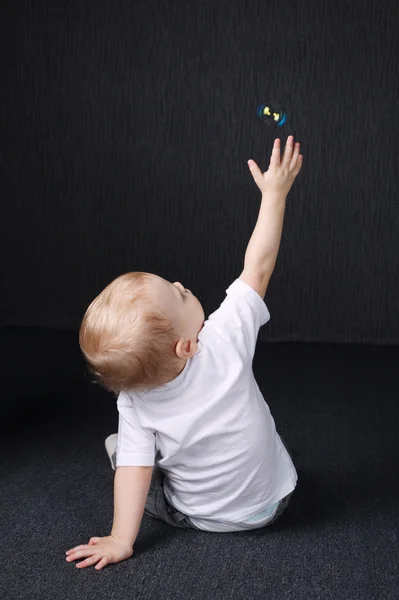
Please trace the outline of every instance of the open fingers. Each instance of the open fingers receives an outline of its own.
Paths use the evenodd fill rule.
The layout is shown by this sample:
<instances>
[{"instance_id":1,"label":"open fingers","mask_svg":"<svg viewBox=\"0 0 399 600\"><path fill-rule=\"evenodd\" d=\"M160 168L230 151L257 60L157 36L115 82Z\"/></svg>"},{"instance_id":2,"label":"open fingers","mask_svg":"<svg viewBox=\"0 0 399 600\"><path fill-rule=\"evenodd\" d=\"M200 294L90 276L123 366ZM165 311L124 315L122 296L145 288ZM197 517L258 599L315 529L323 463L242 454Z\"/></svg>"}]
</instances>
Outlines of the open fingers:
<instances>
[{"instance_id":1,"label":"open fingers","mask_svg":"<svg viewBox=\"0 0 399 600\"><path fill-rule=\"evenodd\" d=\"M101 556L103 555L96 553L98 554L93 554L93 555L80 562L75 565L78 568L84 568L86 567L95 565L97 563L102 562L105 557Z\"/></svg>"},{"instance_id":2,"label":"open fingers","mask_svg":"<svg viewBox=\"0 0 399 600\"><path fill-rule=\"evenodd\" d=\"M275 139L272 151L270 162L270 166L277 167L280 165L280 139L278 138L276 139Z\"/></svg>"},{"instance_id":3,"label":"open fingers","mask_svg":"<svg viewBox=\"0 0 399 600\"><path fill-rule=\"evenodd\" d=\"M109 564L109 559L107 557L103 557L101 561L99 562L95 568L95 569L99 570L108 564Z\"/></svg>"},{"instance_id":4,"label":"open fingers","mask_svg":"<svg viewBox=\"0 0 399 600\"><path fill-rule=\"evenodd\" d=\"M297 166L297 162L299 157L300 149L300 144L297 142L295 145L290 165L290 170L292 170Z\"/></svg>"},{"instance_id":5,"label":"open fingers","mask_svg":"<svg viewBox=\"0 0 399 600\"><path fill-rule=\"evenodd\" d=\"M93 551L93 546L91 545L85 544L87 545L80 545L71 549L66 552L67 555L70 556L75 553L81 550L85 550L89 549L89 550Z\"/></svg>"},{"instance_id":6,"label":"open fingers","mask_svg":"<svg viewBox=\"0 0 399 600\"><path fill-rule=\"evenodd\" d=\"M66 558L67 562L70 562L78 560L82 558L89 557L94 556L92 555L98 554L99 550L98 546L90 545L92 546L81 546L76 548L71 551L69 551Z\"/></svg>"},{"instance_id":7,"label":"open fingers","mask_svg":"<svg viewBox=\"0 0 399 600\"><path fill-rule=\"evenodd\" d=\"M73 554L68 556L66 560L70 562L78 560L86 556L87 558L80 562L75 565L78 568L83 568L95 565L97 570L100 570L110 562L110 559L96 549L95 550L92 545L90 549L84 549L78 550Z\"/></svg>"},{"instance_id":8,"label":"open fingers","mask_svg":"<svg viewBox=\"0 0 399 600\"><path fill-rule=\"evenodd\" d=\"M289 167L292 159L293 148L294 142L294 136L290 135L291 136L288 136L283 156L281 161L281 165L285 167Z\"/></svg>"}]
</instances>

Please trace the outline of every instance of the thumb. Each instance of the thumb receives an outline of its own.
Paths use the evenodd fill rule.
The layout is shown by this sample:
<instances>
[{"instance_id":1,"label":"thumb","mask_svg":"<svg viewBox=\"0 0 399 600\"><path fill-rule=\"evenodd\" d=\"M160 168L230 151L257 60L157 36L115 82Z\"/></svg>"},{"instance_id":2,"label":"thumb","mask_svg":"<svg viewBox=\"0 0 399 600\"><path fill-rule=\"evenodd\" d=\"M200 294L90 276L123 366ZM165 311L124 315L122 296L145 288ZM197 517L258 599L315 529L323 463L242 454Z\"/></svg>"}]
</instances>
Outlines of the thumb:
<instances>
[{"instance_id":1,"label":"thumb","mask_svg":"<svg viewBox=\"0 0 399 600\"><path fill-rule=\"evenodd\" d=\"M254 180L260 189L261 188L263 181L263 175L256 162L251 159L249 160L248 161L248 165Z\"/></svg>"},{"instance_id":2,"label":"thumb","mask_svg":"<svg viewBox=\"0 0 399 600\"><path fill-rule=\"evenodd\" d=\"M100 537L91 537L89 541L89 545L93 545L97 544L97 543L100 539Z\"/></svg>"}]
</instances>

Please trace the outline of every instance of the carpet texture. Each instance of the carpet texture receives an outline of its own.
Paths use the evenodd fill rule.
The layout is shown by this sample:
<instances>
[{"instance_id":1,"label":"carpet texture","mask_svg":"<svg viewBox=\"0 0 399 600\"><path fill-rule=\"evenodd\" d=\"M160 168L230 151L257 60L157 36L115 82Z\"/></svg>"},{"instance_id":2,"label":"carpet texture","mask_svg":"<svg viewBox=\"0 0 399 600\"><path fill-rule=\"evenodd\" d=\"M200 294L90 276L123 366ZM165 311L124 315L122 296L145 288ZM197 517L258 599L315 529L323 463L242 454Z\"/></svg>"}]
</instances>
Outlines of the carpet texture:
<instances>
[{"instance_id":1,"label":"carpet texture","mask_svg":"<svg viewBox=\"0 0 399 600\"><path fill-rule=\"evenodd\" d=\"M399 477L399 414L398 347L350 346L291 343L259 344L253 367L260 387L269 404L277 427L292 453L298 473L298 485L286 512L272 527L249 532L223 534L178 530L144 516L133 558L96 572L93 567L80 570L64 560L66 549L87 542L91 536L109 535L113 517L113 475L104 447L105 437L118 429L115 401L99 388L90 388L83 378L72 383L61 378L42 402L29 403L29 371L15 378L15 365L9 365L15 379L3 388L3 403L12 403L18 395L19 381L23 381L26 406L18 398L19 419L3 420L1 440L1 564L0 595L1 600L93 600L265 600L393 600L399 598L398 505ZM54 335L52 352L65 355L75 372L81 367L76 355L72 357L69 333ZM30 358L36 386L47 381L46 364L40 344ZM27 344L30 332L19 332L19 347L25 334Z\"/></svg>"}]
</instances>

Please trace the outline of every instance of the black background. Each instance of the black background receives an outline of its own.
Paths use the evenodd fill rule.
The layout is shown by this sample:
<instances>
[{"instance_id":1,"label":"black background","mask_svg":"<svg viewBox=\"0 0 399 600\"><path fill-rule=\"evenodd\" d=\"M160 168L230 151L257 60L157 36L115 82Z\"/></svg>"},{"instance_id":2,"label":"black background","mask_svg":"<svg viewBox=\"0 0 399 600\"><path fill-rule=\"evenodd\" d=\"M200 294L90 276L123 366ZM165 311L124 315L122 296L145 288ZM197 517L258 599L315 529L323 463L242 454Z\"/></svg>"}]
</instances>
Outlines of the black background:
<instances>
[{"instance_id":1,"label":"black background","mask_svg":"<svg viewBox=\"0 0 399 600\"><path fill-rule=\"evenodd\" d=\"M211 2L156 1L52 2L5 2L1 7L3 80L1 99L2 129L2 248L0 313L2 326L40 327L77 331L86 306L111 280L126 271L150 271L189 287L201 300L207 315L220 305L227 287L242 271L245 249L257 218L260 195L246 164L251 157L266 171L274 137L295 133L304 153L304 166L289 196L280 253L266 298L272 317L260 340L395 344L399 341L398 283L399 265L398 169L398 2L332 1L243 2L238 0ZM281 100L289 118L282 129L269 129L256 120L256 106L273 97Z\"/></svg>"}]
</instances>

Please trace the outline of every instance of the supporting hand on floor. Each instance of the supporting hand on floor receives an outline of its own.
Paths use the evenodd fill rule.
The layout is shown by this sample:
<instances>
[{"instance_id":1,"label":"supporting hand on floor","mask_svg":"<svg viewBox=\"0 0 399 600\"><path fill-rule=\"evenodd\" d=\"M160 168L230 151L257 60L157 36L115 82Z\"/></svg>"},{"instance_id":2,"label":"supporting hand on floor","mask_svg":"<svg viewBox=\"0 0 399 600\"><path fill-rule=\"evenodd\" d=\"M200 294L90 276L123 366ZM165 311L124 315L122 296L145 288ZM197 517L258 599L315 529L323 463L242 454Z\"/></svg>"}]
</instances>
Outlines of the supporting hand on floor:
<instances>
[{"instance_id":1,"label":"supporting hand on floor","mask_svg":"<svg viewBox=\"0 0 399 600\"><path fill-rule=\"evenodd\" d=\"M69 562L83 558L87 559L75 565L79 568L95 565L97 570L101 569L109 563L117 563L133 556L133 547L124 542L111 535L104 537L92 537L89 541L89 545L81 545L67 551L66 554L66 560Z\"/></svg>"}]
</instances>

